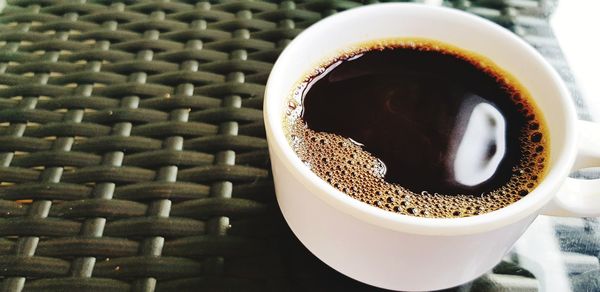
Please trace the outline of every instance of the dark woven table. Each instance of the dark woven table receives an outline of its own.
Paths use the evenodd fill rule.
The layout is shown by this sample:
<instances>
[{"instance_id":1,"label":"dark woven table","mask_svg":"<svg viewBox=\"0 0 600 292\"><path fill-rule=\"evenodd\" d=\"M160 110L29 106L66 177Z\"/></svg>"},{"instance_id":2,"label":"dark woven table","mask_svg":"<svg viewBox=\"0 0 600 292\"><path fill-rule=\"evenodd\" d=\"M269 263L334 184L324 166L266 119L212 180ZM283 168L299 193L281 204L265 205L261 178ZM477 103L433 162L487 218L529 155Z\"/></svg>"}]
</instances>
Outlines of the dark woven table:
<instances>
[{"instance_id":1,"label":"dark woven table","mask_svg":"<svg viewBox=\"0 0 600 292\"><path fill-rule=\"evenodd\" d=\"M300 1L268 2L260 1L186 2L173 1L120 3L12 0L0 16L0 279L0 291L166 291L170 290L219 291L318 291L374 289L343 276L325 266L306 251L292 235L279 213L271 181L261 109L264 86L273 62L286 44L311 23L335 12L361 5L361 1ZM445 5L466 10L494 21L516 32L544 54L570 85L581 117L586 118L587 114L546 19L554 2L528 0L484 1L447 1ZM501 279L524 279L528 284L538 281L513 260L501 263L493 272L460 289L503 289Z\"/></svg>"}]
</instances>

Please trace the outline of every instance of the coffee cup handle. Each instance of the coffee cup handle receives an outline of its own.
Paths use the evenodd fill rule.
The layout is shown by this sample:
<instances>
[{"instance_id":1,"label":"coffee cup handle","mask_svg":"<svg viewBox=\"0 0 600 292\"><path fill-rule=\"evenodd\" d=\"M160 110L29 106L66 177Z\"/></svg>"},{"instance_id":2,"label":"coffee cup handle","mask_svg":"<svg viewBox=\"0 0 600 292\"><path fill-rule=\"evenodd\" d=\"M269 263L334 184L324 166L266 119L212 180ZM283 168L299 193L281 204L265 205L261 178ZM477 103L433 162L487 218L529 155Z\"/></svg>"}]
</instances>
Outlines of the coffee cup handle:
<instances>
[{"instance_id":1,"label":"coffee cup handle","mask_svg":"<svg viewBox=\"0 0 600 292\"><path fill-rule=\"evenodd\" d=\"M546 215L559 216L582 217L596 217L600 216L600 179L595 179L589 180L572 178L568 177L564 182L555 196L549 204L544 207L542 213ZM577 155L572 170L576 170L591 167L600 167L600 124L586 121L577 121Z\"/></svg>"}]
</instances>

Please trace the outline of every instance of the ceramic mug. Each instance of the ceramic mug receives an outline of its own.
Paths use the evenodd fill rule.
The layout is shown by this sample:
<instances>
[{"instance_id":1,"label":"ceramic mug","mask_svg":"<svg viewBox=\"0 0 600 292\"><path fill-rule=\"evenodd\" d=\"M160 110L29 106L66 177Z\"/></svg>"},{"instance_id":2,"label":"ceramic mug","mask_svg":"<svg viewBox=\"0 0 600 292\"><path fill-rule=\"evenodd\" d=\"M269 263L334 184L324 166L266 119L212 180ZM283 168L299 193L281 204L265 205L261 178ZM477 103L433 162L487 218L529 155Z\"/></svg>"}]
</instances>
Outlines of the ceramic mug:
<instances>
[{"instance_id":1,"label":"ceramic mug","mask_svg":"<svg viewBox=\"0 0 600 292\"><path fill-rule=\"evenodd\" d=\"M316 256L331 267L352 278L377 287L402 290L431 290L447 288L475 279L496 265L539 214L579 216L600 216L600 180L579 180L567 177L575 169L600 165L600 125L577 120L574 108L565 84L538 52L511 32L487 20L453 9L415 4L394 3L373 5L349 10L324 19L304 31L288 45L274 65L266 87L264 105L264 118L278 203L287 222L300 241ZM546 119L550 139L549 170L537 187L522 199L497 211L466 218L418 218L385 211L354 199L326 183L301 162L285 138L283 119L291 92L301 79L331 57L346 49L368 41L408 37L416 37L437 40L485 56L510 73L527 88Z\"/></svg>"}]
</instances>

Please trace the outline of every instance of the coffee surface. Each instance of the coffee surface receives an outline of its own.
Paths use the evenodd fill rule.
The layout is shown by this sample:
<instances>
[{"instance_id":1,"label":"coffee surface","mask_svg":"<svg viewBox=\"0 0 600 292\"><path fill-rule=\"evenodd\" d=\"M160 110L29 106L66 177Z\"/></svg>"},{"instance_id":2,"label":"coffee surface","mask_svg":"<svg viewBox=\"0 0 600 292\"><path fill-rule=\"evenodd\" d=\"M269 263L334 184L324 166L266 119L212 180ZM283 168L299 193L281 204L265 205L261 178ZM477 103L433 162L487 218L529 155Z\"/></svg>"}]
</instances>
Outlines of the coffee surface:
<instances>
[{"instance_id":1,"label":"coffee surface","mask_svg":"<svg viewBox=\"0 0 600 292\"><path fill-rule=\"evenodd\" d=\"M365 49L336 60L308 78L295 93L298 103L292 99L290 112L291 142L296 152L316 174L350 196L383 209L411 215L434 217L458 217L474 215L496 210L516 201L534 189L544 171L547 140L543 122L525 91L487 60L471 56L454 48L423 42Z\"/></svg>"}]
</instances>

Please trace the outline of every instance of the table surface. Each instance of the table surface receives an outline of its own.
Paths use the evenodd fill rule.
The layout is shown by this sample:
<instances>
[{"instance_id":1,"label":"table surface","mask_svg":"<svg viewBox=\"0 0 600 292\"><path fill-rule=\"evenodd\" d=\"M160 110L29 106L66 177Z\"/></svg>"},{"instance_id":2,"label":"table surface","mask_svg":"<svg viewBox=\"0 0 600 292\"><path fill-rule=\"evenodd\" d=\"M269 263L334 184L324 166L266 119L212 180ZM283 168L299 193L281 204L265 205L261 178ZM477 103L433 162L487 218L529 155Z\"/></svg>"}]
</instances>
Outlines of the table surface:
<instances>
[{"instance_id":1,"label":"table surface","mask_svg":"<svg viewBox=\"0 0 600 292\"><path fill-rule=\"evenodd\" d=\"M578 86L587 105L590 109L592 121L600 122L600 83L596 82L596 68L600 68L600 55L596 53L600 50L600 39L594 38L590 38L587 36L595 34L600 26L600 18L596 17L595 12L600 10L600 1L576 0L560 1L555 11L550 18L550 23L567 61L576 80Z\"/></svg>"},{"instance_id":2,"label":"table surface","mask_svg":"<svg viewBox=\"0 0 600 292\"><path fill-rule=\"evenodd\" d=\"M352 280L327 267L308 252L292 234L279 214L273 191L261 113L262 95L271 65L288 42L311 23L336 12L361 5L363 1L227 1L195 2L180 1L111 3L107 1L84 2L10 0L0 18L0 291L270 291L374 291L371 287ZM499 265L479 279L447 291L600 291L600 223L597 218L560 218L540 216ZM465 10L499 23L525 39L548 59L567 83L581 119L593 119L596 111L590 105L590 93L578 86L548 21L557 6L555 1L517 0L444 0L443 5ZM595 179L595 172L582 172L575 175Z\"/></svg>"}]
</instances>

